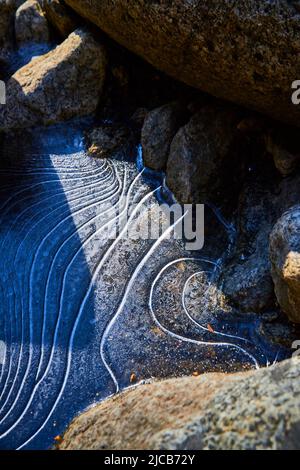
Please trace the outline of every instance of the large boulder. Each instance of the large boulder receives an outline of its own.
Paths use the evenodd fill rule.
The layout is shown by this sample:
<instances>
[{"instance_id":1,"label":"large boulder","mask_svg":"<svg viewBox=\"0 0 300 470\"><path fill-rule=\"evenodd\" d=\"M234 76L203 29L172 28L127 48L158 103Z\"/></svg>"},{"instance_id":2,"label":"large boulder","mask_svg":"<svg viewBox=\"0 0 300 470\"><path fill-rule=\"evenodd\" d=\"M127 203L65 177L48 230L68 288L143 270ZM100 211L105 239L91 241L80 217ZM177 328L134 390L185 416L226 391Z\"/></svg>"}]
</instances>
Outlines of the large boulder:
<instances>
[{"instance_id":1,"label":"large boulder","mask_svg":"<svg viewBox=\"0 0 300 470\"><path fill-rule=\"evenodd\" d=\"M59 46L45 55L36 58L15 73L7 83L7 105L0 108L0 129L5 130L13 128L23 128L38 125L46 125L71 118L90 114L96 110L103 87L106 68L106 55L104 47L86 30L76 30Z\"/></svg>"},{"instance_id":2,"label":"large boulder","mask_svg":"<svg viewBox=\"0 0 300 470\"><path fill-rule=\"evenodd\" d=\"M297 205L282 215L275 225L270 236L270 257L272 265L272 275L275 286L275 290L278 301L283 310L293 322L300 323L300 206Z\"/></svg>"},{"instance_id":3,"label":"large boulder","mask_svg":"<svg viewBox=\"0 0 300 470\"><path fill-rule=\"evenodd\" d=\"M254 2L250 0L241 0L235 3L227 0L203 0L199 2L188 0L161 1L135 0L102 0L65 0L69 5L81 15L94 23L119 43L145 59L159 69L184 82L216 96L230 100L299 126L300 106L294 106L291 100L293 82L299 78L300 52L299 30L300 18L297 2L287 0Z\"/></svg>"},{"instance_id":4,"label":"large boulder","mask_svg":"<svg viewBox=\"0 0 300 470\"><path fill-rule=\"evenodd\" d=\"M109 399L94 407L74 420L65 434L59 447L63 450L99 449L122 450L146 449L171 450L212 450L287 449L298 449L300 437L300 360L294 358L266 369L242 374L205 374L199 377L179 378L143 385Z\"/></svg>"}]
</instances>

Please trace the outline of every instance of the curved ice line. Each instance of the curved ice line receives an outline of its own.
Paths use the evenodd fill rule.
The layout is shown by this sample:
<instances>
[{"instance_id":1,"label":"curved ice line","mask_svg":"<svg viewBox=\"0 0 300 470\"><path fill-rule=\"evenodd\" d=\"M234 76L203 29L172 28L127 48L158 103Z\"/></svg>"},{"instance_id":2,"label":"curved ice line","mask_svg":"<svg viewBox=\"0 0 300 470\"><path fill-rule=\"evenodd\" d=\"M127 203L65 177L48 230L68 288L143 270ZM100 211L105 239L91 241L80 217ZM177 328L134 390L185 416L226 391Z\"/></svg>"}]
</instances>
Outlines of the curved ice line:
<instances>
[{"instance_id":1,"label":"curved ice line","mask_svg":"<svg viewBox=\"0 0 300 470\"><path fill-rule=\"evenodd\" d=\"M81 188L77 188L72 190L68 190L64 192L57 192L38 201L28 206L18 214L17 218L13 220L13 221L8 230L4 238L1 242L1 248L10 234L13 227L15 226L19 219L22 219L26 212L30 211L35 207L45 203L45 201L48 201L53 198L56 198L58 194L64 195L73 191L77 191L77 189L82 189L83 187L90 190L93 187L99 187L99 182L87 185L86 185ZM53 213L58 210L65 206L69 206L69 203L79 200L81 201L85 198L92 198L95 196L92 194L88 194L84 195L80 195L70 199L66 200L52 211ZM32 195L27 198L25 198L18 200L17 204L23 203L27 199L31 199ZM34 214L34 218L44 211L43 209L40 213ZM99 193L97 194L105 194L106 189ZM113 175L109 174L105 180L105 181ZM12 208L13 206L9 207Z\"/></svg>"},{"instance_id":2,"label":"curved ice line","mask_svg":"<svg viewBox=\"0 0 300 470\"><path fill-rule=\"evenodd\" d=\"M16 221L15 219L4 239L3 241L3 238L0 247L2 247L4 242L10 233L11 230L14 225L15 225ZM28 206L26 209L22 211L22 212L17 218L17 219L24 215L25 213L28 209ZM66 204L63 204L58 207L54 211L59 210ZM73 197L72 201L79 199L82 200L82 197L74 198ZM41 203L39 202L29 207L31 208L36 205L38 205ZM103 192L99 192L97 195L101 194L102 196ZM20 245L17 252L15 259L17 255L20 248ZM56 194L51 196L50 198L54 197L57 193ZM21 246L24 241L24 238L21 243ZM40 219L37 224L36 224L37 226L40 222ZM110 176L114 173L112 172L111 171ZM96 195L91 195L91 197L94 197ZM90 187L90 185L86 186L84 187ZM105 172L101 172L102 175ZM48 196L47 198L44 200L48 200ZM24 200L22 200L18 202L22 202ZM0 400L2 396L2 394L1 393ZM29 235L27 234L25 238ZM83 196L86 197L90 197L88 196Z\"/></svg>"},{"instance_id":3,"label":"curved ice line","mask_svg":"<svg viewBox=\"0 0 300 470\"><path fill-rule=\"evenodd\" d=\"M8 232L4 238L1 242L1 248L9 235L13 227L16 223L19 218L22 218L25 213L28 210L37 205L41 205L41 201L39 201L39 202L32 205L28 208L24 209L13 222L9 228ZM74 198L67 202L59 206L55 209L55 211L60 210L65 205L72 201L72 202L79 199L81 202L83 198L88 197L93 197L96 195L88 195L84 196L81 196ZM43 201L48 200L57 195L57 193L55 193L55 194L51 196L44 199ZM2 392L0 396L0 400L2 398L4 391L3 389ZM86 185L83 187L88 188L92 187L90 186L92 185ZM1 371L1 377L0 377L2 380L3 371L3 367ZM98 195L101 194L101 195L106 192L104 190L103 192L99 192ZM19 203L23 201L23 199L22 199L18 201ZM110 178L106 176L105 180ZM113 172L112 173L108 176L112 176ZM20 246L19 247L17 253L17 255L20 247ZM105 172L101 172L102 175ZM36 224L36 225L40 223L40 221ZM29 235L27 233L27 235L25 238ZM23 239L22 243L25 240ZM102 181L103 183L103 178ZM5 389L6 391L6 386Z\"/></svg>"},{"instance_id":4,"label":"curved ice line","mask_svg":"<svg viewBox=\"0 0 300 470\"><path fill-rule=\"evenodd\" d=\"M96 202L79 210L74 212L63 219L49 232L48 232L47 236L42 239L34 257L33 263L31 267L30 276L30 282L32 286L32 270L36 260L41 247L44 242L57 228L69 218L73 218L74 214L76 214L86 210L91 207L97 205L100 201L103 202L101 199ZM1 425L13 408L25 384L26 379L29 372L29 368L32 360L32 346L30 342L29 358L27 367L17 395L13 403L5 415L0 421ZM15 385L17 378L18 374L16 374L14 380L4 404L2 406L0 411L4 408L6 404L10 397ZM33 311L31 303L32 301L32 297L31 295L32 287L29 291L29 299L30 303L29 308L29 312ZM20 353L17 372L19 370L21 355ZM32 336L32 320L30 323L31 334ZM35 226L40 224L41 220L39 220L35 225ZM1 398L5 390L3 390L0 397ZM20 245L17 252L18 253L21 245ZM21 348L22 350L23 344L23 340ZM28 232L27 236L31 232ZM115 193L111 196L113 197ZM107 197L104 201L108 199Z\"/></svg>"},{"instance_id":5,"label":"curved ice line","mask_svg":"<svg viewBox=\"0 0 300 470\"><path fill-rule=\"evenodd\" d=\"M101 164L105 164L104 159L97 159L93 157L84 158L82 157L86 157L86 153L83 149L83 151L75 152L68 154L60 154L48 152L35 154L29 153L23 153L23 157L25 156L27 160L18 161L18 164L15 164L16 158L13 162L9 162L11 166L9 167L17 171L23 171L25 172L32 169L34 170L38 169L39 170L44 168L47 170L51 170L58 165L62 169L70 169L70 162L77 164L76 168L82 169L88 168L95 166L100 162ZM6 153L6 158L10 156L12 152ZM6 167L0 170L6 170Z\"/></svg>"},{"instance_id":6,"label":"curved ice line","mask_svg":"<svg viewBox=\"0 0 300 470\"><path fill-rule=\"evenodd\" d=\"M25 167L24 170L20 170L20 167L8 168L4 168L0 169L0 175L4 175L6 174L15 176L22 175L26 176L52 174L57 176L57 174L73 174L80 170L80 174L84 174L91 173L91 176L96 168L102 168L106 165L103 161L101 165L95 165L95 168L91 167L90 165L86 165L82 168L78 167L70 167L70 165L65 167L58 165L57 167L54 165L47 167L43 167L37 168L36 166L32 166L32 171L28 171L28 167Z\"/></svg>"},{"instance_id":7,"label":"curved ice line","mask_svg":"<svg viewBox=\"0 0 300 470\"><path fill-rule=\"evenodd\" d=\"M30 234L34 229L37 226L46 218L48 217L48 213L46 216L41 219L39 219L31 229L22 240L17 249L15 256L14 265L15 263L22 245ZM91 204L77 211L75 211L71 214L73 215L82 211L86 210L100 202L103 202L109 198L104 199L100 198L96 203ZM0 395L0 401L2 397L6 390L7 380L8 382L9 377L7 377L4 387ZM54 212L61 209L65 203L56 208L53 212ZM100 191L97 195L97 196L105 194L107 195L107 192ZM21 353L22 351L24 338L22 337L22 342ZM2 410L5 405L6 405L7 401L6 401L3 406L2 406L0 411ZM15 376L15 380L13 382L12 387L13 387L17 378ZM81 202L82 201L81 197L77 198L73 200L80 199ZM19 357L18 365L20 365L20 359ZM92 195L94 201L95 196L96 195ZM63 219L64 222L68 217ZM1 246L3 244L3 240L2 239L2 243ZM116 193L113 193L112 195L112 196ZM66 212L69 214L69 211ZM19 370L19 366L18 369L16 370ZM2 422L1 420L0 423Z\"/></svg>"},{"instance_id":8,"label":"curved ice line","mask_svg":"<svg viewBox=\"0 0 300 470\"><path fill-rule=\"evenodd\" d=\"M119 385L115 375L112 370L110 366L106 360L104 350L106 340L109 334L111 329L116 322L125 305L132 286L141 270L160 244L164 240L168 234L172 232L175 226L182 221L186 214L186 213L178 219L175 223L166 229L160 237L153 243L151 247L143 258L138 264L128 282L121 302L116 312L110 321L105 330L101 339L100 348L100 355L103 363L110 375L113 381L116 388L116 393L120 392L119 391Z\"/></svg>"},{"instance_id":9,"label":"curved ice line","mask_svg":"<svg viewBox=\"0 0 300 470\"><path fill-rule=\"evenodd\" d=\"M81 188L77 188L72 190L66 190L65 192L61 191L55 193L47 196L32 204L23 209L20 214L18 214L17 218L12 221L4 238L1 242L1 247L3 245L9 235L10 235L11 229L15 226L19 219L22 219L25 213L31 210L35 207L44 204L45 202L57 197L59 195L65 196L65 195L74 191L79 191L77 190L85 188L89 190L94 187L99 187L99 182L87 185L86 185ZM84 194L86 195L81 195L71 198L66 201L64 197L64 202L58 206L55 210L61 209L61 207L70 205L70 203L78 200L82 201L84 199L93 197L93 194ZM21 199L15 204L10 206L9 209L13 209L14 205L22 203L28 199L32 199L32 195L25 198ZM105 180L106 181L113 175L110 174ZM33 217L39 216L40 213L36 213ZM105 193L105 190L102 192ZM103 183L103 179L101 182Z\"/></svg>"},{"instance_id":10,"label":"curved ice line","mask_svg":"<svg viewBox=\"0 0 300 470\"><path fill-rule=\"evenodd\" d=\"M1 384L4 374L4 367L8 361L8 370L6 375L6 377L9 372L10 374L11 366L12 346L12 340L13 336L12 331L12 323L11 318L8 319L11 321L5 321L5 330L6 338L5 336L6 350L5 359L3 364L2 365L0 380L0 384ZM10 330L10 339L8 342L7 333L7 323L9 324ZM8 311L11 312L10 297L9 300ZM7 358L8 354L9 356L8 360ZM14 291L14 296L15 294L15 289Z\"/></svg>"},{"instance_id":11,"label":"curved ice line","mask_svg":"<svg viewBox=\"0 0 300 470\"><path fill-rule=\"evenodd\" d=\"M127 193L126 202L125 206L118 216L117 216L99 229L90 237L86 241L82 246L74 255L67 267L63 279L62 292L60 298L60 304L58 317L58 321L57 325L55 329L55 338L57 337L58 325L60 320L63 303L63 299L65 290L66 280L70 267L81 250L85 245L88 242L104 228L114 221L120 218L127 211L129 203L129 198L131 194L132 189L138 179L141 175L140 172L135 178L131 184ZM98 274L109 255L115 245L119 240L127 228L128 224L131 219L129 219L123 230L110 246L104 255L101 259L93 275L89 285L89 288L81 304L78 315L82 316L81 315L86 302L89 297ZM38 383L41 383L46 376L50 369L50 364L51 364L54 352L54 344L49 359L47 367L42 377Z\"/></svg>"},{"instance_id":12,"label":"curved ice line","mask_svg":"<svg viewBox=\"0 0 300 470\"><path fill-rule=\"evenodd\" d=\"M91 158L88 160L83 159L84 155L75 154L70 158L66 158L61 156L57 156L52 154L43 154L43 158L37 159L32 158L28 159L28 153L25 160L26 164L21 160L19 165L11 164L11 161L9 167L0 168L0 172L5 172L11 169L16 173L23 174L29 173L33 171L43 171L44 168L46 172L55 170L56 167L63 171L65 170L70 172L74 169L82 169L86 171L90 171L93 166L97 166L98 162L103 165L105 162L99 159ZM70 162L74 163L77 166L70 165ZM64 165L61 163L65 163L69 162L68 164ZM90 165L91 162L94 165Z\"/></svg>"},{"instance_id":13,"label":"curved ice line","mask_svg":"<svg viewBox=\"0 0 300 470\"><path fill-rule=\"evenodd\" d=\"M12 311L10 303L10 297L8 297L9 301L8 307L2 301L2 308L4 304L4 313L5 331L5 335L6 351L4 364L2 366L0 377L0 386L4 380L4 377L10 374L11 368L12 368L11 363L12 354L10 353L7 360L8 352L12 350L11 344L13 336L12 333ZM15 287L13 284L14 306L15 307L16 292ZM7 331L7 327L8 323L10 327L10 338L8 341ZM8 361L8 365L7 374L5 371L6 367L4 367ZM1 387L1 397L3 392L4 384ZM16 322L16 315L13 316ZM8 349L8 343L11 346ZM17 322L16 324L16 330L17 328ZM2 292L4 290L1 288Z\"/></svg>"},{"instance_id":14,"label":"curved ice line","mask_svg":"<svg viewBox=\"0 0 300 470\"><path fill-rule=\"evenodd\" d=\"M151 286L149 300L149 307L152 318L157 326L165 333L171 337L181 341L199 345L211 346L222 347L231 347L240 351L252 360L255 365L255 368L258 369L260 368L257 360L251 354L241 347L231 343L219 342L212 342L202 341L196 340L182 336L169 330L160 323L155 314L152 305L154 289L163 272L167 269L168 265L166 265L158 274L155 278ZM175 262L185 261L187 258L180 258Z\"/></svg>"},{"instance_id":15,"label":"curved ice line","mask_svg":"<svg viewBox=\"0 0 300 470\"><path fill-rule=\"evenodd\" d=\"M9 350L8 352L8 347L6 347L6 351L3 364L2 365L0 377L0 384L1 386L2 379L4 372L5 367L6 369L6 364L8 360L8 356ZM7 316L3 315L4 319L4 340L6 345L10 344L10 341L8 341L7 324L6 317ZM2 300L4 297L3 292L2 283L0 283L1 299ZM3 309L3 302L1 301L1 305Z\"/></svg>"},{"instance_id":16,"label":"curved ice line","mask_svg":"<svg viewBox=\"0 0 300 470\"><path fill-rule=\"evenodd\" d=\"M187 286L191 279L195 277L197 275L204 272L205 271L199 271L189 276L184 285L183 291L182 294L182 304L184 311L186 315L196 326L205 331L209 333L212 333L209 329L202 325L193 318L188 311L185 300L185 294L187 287ZM251 343L248 339L240 337L240 336L228 334L215 330L212 334L240 340L249 343ZM191 258L191 260L196 260L196 258ZM199 261L203 261L202 259L198 258ZM208 284L211 285L211 282Z\"/></svg>"},{"instance_id":17,"label":"curved ice line","mask_svg":"<svg viewBox=\"0 0 300 470\"><path fill-rule=\"evenodd\" d=\"M117 176L119 183L118 190L112 195L107 199L110 199L118 194L122 188L122 192L116 204L112 205L114 206L97 215L92 217L81 226L67 238L59 248L54 257L51 263L50 269L48 273L44 298L44 313L42 335L42 350L40 359L38 369L36 376L36 380L38 382L41 371L43 361L44 353L44 346L45 326L45 322L44 320L46 316L46 306L48 295L49 286L52 273L57 257L58 258L59 254L64 247L81 229L105 214L106 214L116 207L119 202L123 198L126 187L126 181L127 171L125 167L125 171L123 177L123 185L118 173ZM90 240L90 237L87 239ZM91 235L94 236L94 234Z\"/></svg>"},{"instance_id":18,"label":"curved ice line","mask_svg":"<svg viewBox=\"0 0 300 470\"><path fill-rule=\"evenodd\" d=\"M86 198L90 198L94 201L96 196L97 197L104 195L102 194L107 195L107 187L103 191L102 188L99 192L82 196L77 197L65 202L57 207L52 211L52 214L59 210L64 206L69 204L69 202L73 202L78 200L82 201L82 199ZM107 198L102 199L101 196L96 202L83 207L71 213L71 215L80 213L107 200ZM46 216L39 220L32 226L30 230L26 235L17 251L15 258L16 259L18 255L20 248L30 233L33 232L34 228L40 224L44 220L48 217L48 213ZM114 178L111 184L110 188L114 185L116 180ZM34 215L34 216L39 215L45 211L41 211L40 213ZM68 220L65 218L60 221ZM99 183L95 186L99 187ZM29 207L32 209L33 205ZM72 208L76 210L76 207ZM71 212L68 210L68 214ZM24 215L24 212L21 213ZM45 199L44 201L49 199Z\"/></svg>"},{"instance_id":19,"label":"curved ice line","mask_svg":"<svg viewBox=\"0 0 300 470\"><path fill-rule=\"evenodd\" d=\"M35 176L41 176L52 175L57 176L58 174L69 175L73 175L79 171L80 171L80 174L91 174L91 176L84 176L83 179L92 177L93 175L94 169L89 168L88 170L84 170L73 167L73 169L66 170L63 170L59 167L56 168L52 166L48 168L42 166L40 170L30 171L13 171L9 168L5 169L0 169L0 175L16 176L21 176L25 178ZM102 168L105 166L103 165L100 167ZM95 168L100 168L99 166Z\"/></svg>"},{"instance_id":20,"label":"curved ice line","mask_svg":"<svg viewBox=\"0 0 300 470\"><path fill-rule=\"evenodd\" d=\"M195 273L190 276L189 277L185 283L182 295L182 304L184 311L186 315L195 325L204 330L210 333L211 333L209 329L205 327L198 322L190 315L186 306L185 299L185 292L187 285L191 278L195 277L198 274L202 273L204 271L200 271ZM232 335L220 332L221 331L213 330L215 331L211 334L214 334L234 339L240 340L251 345L255 346L255 345L252 341L242 337L236 335ZM265 356L265 352L261 354L265 357L266 361L268 361L267 357ZM218 263L215 263L217 268L218 267ZM211 285L211 283L208 284Z\"/></svg>"},{"instance_id":21,"label":"curved ice line","mask_svg":"<svg viewBox=\"0 0 300 470\"><path fill-rule=\"evenodd\" d=\"M134 213L138 211L138 206L137 206L122 231L106 252L95 271L90 283L88 292L85 296L77 315L77 316L71 335L69 343L67 364L66 371L61 389L54 404L44 422L34 435L17 449L20 449L34 438L46 425L58 403L64 391L70 370L71 362L71 358L74 339L77 326L81 318L85 303L89 296L98 273L105 261L114 245L127 229L128 225L135 214ZM35 386L26 407L16 422L4 433L0 435L0 439L7 435L17 426L24 416L32 402L34 395L40 384L44 379L50 369L50 366L54 352L54 348L52 347L51 356L48 362L48 365L42 377ZM123 214L127 209L129 196L134 185L143 172L143 171L137 175L131 184L126 199L126 205L123 211ZM55 331L55 339L57 336L58 328L61 316L61 308L60 308L57 325ZM141 200L139 204L142 205L144 201L152 195L158 188L156 190L149 193ZM120 214L106 224L108 225L122 215ZM68 269L73 261L76 255L75 255L69 264ZM103 229L106 226L102 226ZM64 281L65 283L65 276Z\"/></svg>"},{"instance_id":22,"label":"curved ice line","mask_svg":"<svg viewBox=\"0 0 300 470\"><path fill-rule=\"evenodd\" d=\"M41 185L49 184L54 183L61 183L61 179L56 180L53 179L51 180L40 181L31 185L30 185L23 189L12 194L12 196L4 202L4 203L0 208L1 213L3 209L13 200L18 196L24 192L28 190L31 190ZM102 171L97 175L101 174L100 175L105 173L105 171ZM69 178L70 181L74 180L72 179L74 178ZM100 168L101 170L104 166L104 165ZM82 178L75 178L79 180ZM65 192L63 191L60 193L62 194ZM75 189L80 189L80 187L79 187ZM21 199L22 202L25 199ZM86 186L81 186L84 187Z\"/></svg>"},{"instance_id":23,"label":"curved ice line","mask_svg":"<svg viewBox=\"0 0 300 470\"><path fill-rule=\"evenodd\" d=\"M17 296L15 287L13 284L14 303L13 307L9 309L10 314L11 336L11 340L9 341L13 342L13 335L12 333L13 329L12 312L14 312L15 334L14 333L15 339L15 354L18 359L19 357L21 347L18 343L18 338L19 340L18 333L17 321L16 312L16 302ZM8 380L11 375L13 364L14 351L11 344L11 353L9 358L8 369L5 382L1 388L1 398L4 393L5 393L6 389L6 385ZM3 378L1 373L0 381L1 383L2 377Z\"/></svg>"}]
</instances>

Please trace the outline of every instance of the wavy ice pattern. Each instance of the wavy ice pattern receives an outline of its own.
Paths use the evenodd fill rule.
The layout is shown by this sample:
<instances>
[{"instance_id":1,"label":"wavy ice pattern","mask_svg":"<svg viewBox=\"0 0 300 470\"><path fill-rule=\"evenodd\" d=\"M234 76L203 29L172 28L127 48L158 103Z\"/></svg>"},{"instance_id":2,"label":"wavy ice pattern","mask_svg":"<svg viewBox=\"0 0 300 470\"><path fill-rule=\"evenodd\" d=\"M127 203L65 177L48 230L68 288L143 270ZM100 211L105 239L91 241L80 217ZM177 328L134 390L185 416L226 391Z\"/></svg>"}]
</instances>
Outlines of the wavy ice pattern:
<instances>
[{"instance_id":1,"label":"wavy ice pattern","mask_svg":"<svg viewBox=\"0 0 300 470\"><path fill-rule=\"evenodd\" d=\"M156 240L130 240L120 234L113 239L108 236L109 229L129 211L124 230L132 225L145 223L147 211L158 214L159 202L163 196L162 182L145 178L144 171L138 171L135 164L122 160L95 160L88 157L81 148L81 140L72 136L74 149L67 154L51 153L53 146L59 147L55 138L48 139L48 146L39 145L40 152L11 151L2 156L0 171L0 242L1 248L0 271L0 339L4 356L0 364L0 449L44 449L52 446L54 437L62 432L73 417L88 406L130 385L130 376L134 372L138 380L212 370L235 370L266 365L268 357L254 342L255 327L229 319L224 325L224 316L214 314L217 295L214 284L220 268L220 260L185 252L183 243L171 237L175 227L170 227ZM110 207L124 201L117 215ZM226 230L226 226L220 224L220 230Z\"/></svg>"}]
</instances>

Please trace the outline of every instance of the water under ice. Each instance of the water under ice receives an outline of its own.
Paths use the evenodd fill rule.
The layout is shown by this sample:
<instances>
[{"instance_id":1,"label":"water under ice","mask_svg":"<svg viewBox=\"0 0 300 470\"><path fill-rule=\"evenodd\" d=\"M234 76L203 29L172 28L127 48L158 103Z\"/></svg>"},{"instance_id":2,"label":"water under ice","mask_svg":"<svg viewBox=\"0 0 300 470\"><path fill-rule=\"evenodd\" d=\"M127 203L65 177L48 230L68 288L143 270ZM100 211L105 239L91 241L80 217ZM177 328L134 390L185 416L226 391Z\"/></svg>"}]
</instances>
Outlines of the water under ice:
<instances>
[{"instance_id":1,"label":"water under ice","mask_svg":"<svg viewBox=\"0 0 300 470\"><path fill-rule=\"evenodd\" d=\"M122 214L116 215L109 210L126 194L130 215L126 226L143 223L147 210L156 211L164 197L163 179L139 170L135 162L121 158L113 160L98 160L88 157L83 148L81 130L71 125L37 132L33 142L21 141L6 143L0 164L0 242L1 248L0 271L0 339L4 357L0 364L0 449L46 449L53 445L55 436L62 433L72 418L87 407L130 385L130 378L134 373L138 381L159 377L223 370L231 371L264 365L273 360L277 351L260 339L258 334L259 320L241 321L217 311L215 282L220 269L220 257L212 258L209 239L200 253L186 251L184 243L165 233L157 240L132 240L120 235L114 239L108 236L108 229ZM231 244L232 227L226 225L217 213L214 219Z\"/></svg>"}]
</instances>

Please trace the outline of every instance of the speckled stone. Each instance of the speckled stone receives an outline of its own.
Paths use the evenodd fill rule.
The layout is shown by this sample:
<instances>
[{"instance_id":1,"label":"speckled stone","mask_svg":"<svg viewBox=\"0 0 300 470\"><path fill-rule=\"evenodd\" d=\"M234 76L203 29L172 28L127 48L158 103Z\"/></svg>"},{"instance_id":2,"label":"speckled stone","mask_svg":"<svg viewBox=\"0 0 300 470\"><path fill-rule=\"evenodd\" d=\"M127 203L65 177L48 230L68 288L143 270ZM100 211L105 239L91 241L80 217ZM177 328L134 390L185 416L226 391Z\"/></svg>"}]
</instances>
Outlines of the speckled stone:
<instances>
[{"instance_id":1,"label":"speckled stone","mask_svg":"<svg viewBox=\"0 0 300 470\"><path fill-rule=\"evenodd\" d=\"M85 30L78 29L73 33L61 44L53 50L46 54L33 59L26 65L17 71L6 84L6 106L0 109L0 129L5 130L13 128L23 128L38 125L46 125L89 114L96 110L102 90L106 71L106 54L103 46L95 40L91 34Z\"/></svg>"},{"instance_id":2,"label":"speckled stone","mask_svg":"<svg viewBox=\"0 0 300 470\"><path fill-rule=\"evenodd\" d=\"M254 2L250 0L243 0L236 2L225 0L176 0L172 1L120 0L66 0L66 3L81 15L93 22L118 42L143 58L159 69L184 82L212 94L255 109L279 119L299 126L300 107L291 104L292 82L299 79L300 49L299 31L300 17L296 2L291 2L287 0Z\"/></svg>"},{"instance_id":3,"label":"speckled stone","mask_svg":"<svg viewBox=\"0 0 300 470\"><path fill-rule=\"evenodd\" d=\"M221 374L205 374L199 377L188 377L147 384L128 391L105 401L74 420L65 434L59 449L157 449L162 450L233 449L299 449L300 431L300 381L299 377L300 363L299 359L293 358L274 366L257 371L231 375Z\"/></svg>"}]
</instances>

